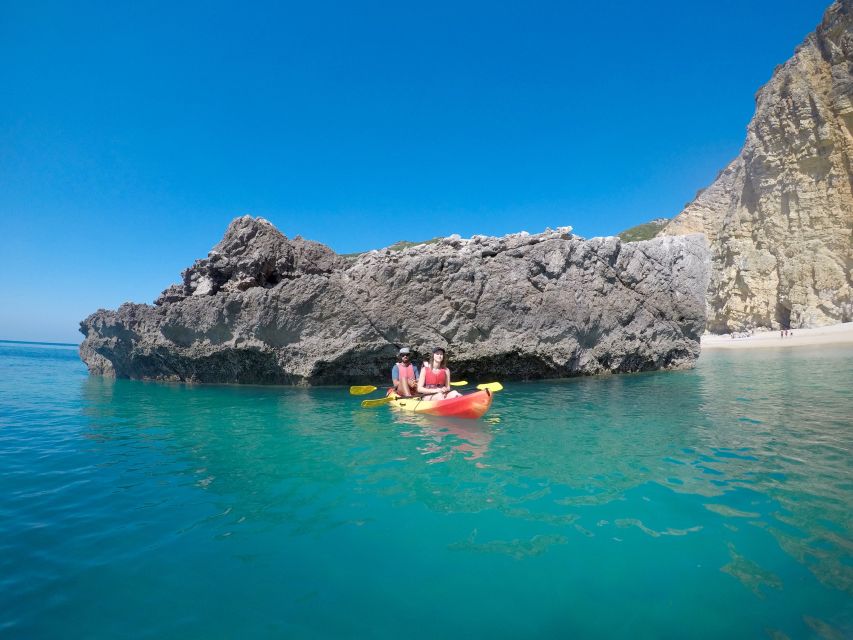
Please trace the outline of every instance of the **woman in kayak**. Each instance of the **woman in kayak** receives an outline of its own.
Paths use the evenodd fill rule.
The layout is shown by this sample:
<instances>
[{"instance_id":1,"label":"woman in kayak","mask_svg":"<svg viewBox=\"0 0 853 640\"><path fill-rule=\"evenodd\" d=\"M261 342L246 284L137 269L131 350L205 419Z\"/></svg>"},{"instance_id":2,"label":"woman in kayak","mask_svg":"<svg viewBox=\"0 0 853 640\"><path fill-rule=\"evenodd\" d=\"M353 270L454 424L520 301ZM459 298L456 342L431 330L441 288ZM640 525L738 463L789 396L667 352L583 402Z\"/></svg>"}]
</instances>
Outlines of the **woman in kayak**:
<instances>
[{"instance_id":1,"label":"woman in kayak","mask_svg":"<svg viewBox=\"0 0 853 640\"><path fill-rule=\"evenodd\" d=\"M446 365L444 348L436 347L433 351L431 359L422 369L418 380L417 391L422 395L424 400L435 401L462 396L458 392L450 389L451 377L450 372Z\"/></svg>"}]
</instances>

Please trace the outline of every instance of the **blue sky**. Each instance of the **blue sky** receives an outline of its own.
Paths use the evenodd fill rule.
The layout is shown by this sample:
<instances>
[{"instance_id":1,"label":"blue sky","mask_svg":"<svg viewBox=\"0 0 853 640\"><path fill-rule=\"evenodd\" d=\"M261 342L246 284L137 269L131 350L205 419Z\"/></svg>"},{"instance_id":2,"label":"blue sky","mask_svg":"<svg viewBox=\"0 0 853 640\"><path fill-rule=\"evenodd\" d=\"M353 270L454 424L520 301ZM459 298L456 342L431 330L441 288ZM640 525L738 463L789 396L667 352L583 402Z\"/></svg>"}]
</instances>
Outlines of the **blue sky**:
<instances>
[{"instance_id":1,"label":"blue sky","mask_svg":"<svg viewBox=\"0 0 853 640\"><path fill-rule=\"evenodd\" d=\"M828 3L805 0L686 2L350 3L0 2L0 237L4 298L0 314L0 339L79 341L78 321L99 307L114 308L124 301L149 302L220 239L230 219L245 213L265 217L285 233L322 241L341 253L455 233L497 235L571 224L581 236L608 235L659 216L672 217L738 153L753 109L755 92L819 22Z\"/></svg>"}]
</instances>

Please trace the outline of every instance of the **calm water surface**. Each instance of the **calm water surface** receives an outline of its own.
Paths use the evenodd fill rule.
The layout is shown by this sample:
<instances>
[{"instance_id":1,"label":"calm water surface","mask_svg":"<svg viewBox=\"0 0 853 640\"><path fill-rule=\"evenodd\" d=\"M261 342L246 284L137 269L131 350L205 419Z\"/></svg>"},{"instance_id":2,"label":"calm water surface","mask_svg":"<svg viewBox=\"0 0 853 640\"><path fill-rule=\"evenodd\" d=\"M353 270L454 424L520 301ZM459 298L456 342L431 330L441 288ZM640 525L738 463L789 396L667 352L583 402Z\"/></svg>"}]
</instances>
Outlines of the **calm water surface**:
<instances>
[{"instance_id":1,"label":"calm water surface","mask_svg":"<svg viewBox=\"0 0 853 640\"><path fill-rule=\"evenodd\" d=\"M28 638L340 637L853 638L853 351L849 348L705 354L694 371L506 385L483 421L406 417L383 407L365 411L345 390L173 385L89 378L74 348L0 343L0 636Z\"/></svg>"}]
</instances>

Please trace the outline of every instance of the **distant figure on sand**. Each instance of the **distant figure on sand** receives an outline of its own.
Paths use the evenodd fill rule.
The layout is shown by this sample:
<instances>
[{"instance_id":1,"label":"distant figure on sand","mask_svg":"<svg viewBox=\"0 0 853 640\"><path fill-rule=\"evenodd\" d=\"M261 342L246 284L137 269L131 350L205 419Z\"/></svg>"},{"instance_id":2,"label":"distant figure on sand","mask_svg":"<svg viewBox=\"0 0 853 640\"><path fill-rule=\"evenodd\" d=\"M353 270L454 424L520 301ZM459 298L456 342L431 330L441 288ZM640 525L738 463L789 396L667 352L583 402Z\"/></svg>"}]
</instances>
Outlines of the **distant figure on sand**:
<instances>
[{"instance_id":1,"label":"distant figure on sand","mask_svg":"<svg viewBox=\"0 0 853 640\"><path fill-rule=\"evenodd\" d=\"M417 389L419 373L417 367L410 362L410 348L404 347L399 350L397 359L397 363L393 366L391 375L395 393L399 396L408 397L415 395Z\"/></svg>"},{"instance_id":2,"label":"distant figure on sand","mask_svg":"<svg viewBox=\"0 0 853 640\"><path fill-rule=\"evenodd\" d=\"M450 370L446 367L445 350L437 346L433 351L429 364L422 369L418 380L417 391L430 401L437 401L461 396L461 394L450 389L451 379Z\"/></svg>"}]
</instances>

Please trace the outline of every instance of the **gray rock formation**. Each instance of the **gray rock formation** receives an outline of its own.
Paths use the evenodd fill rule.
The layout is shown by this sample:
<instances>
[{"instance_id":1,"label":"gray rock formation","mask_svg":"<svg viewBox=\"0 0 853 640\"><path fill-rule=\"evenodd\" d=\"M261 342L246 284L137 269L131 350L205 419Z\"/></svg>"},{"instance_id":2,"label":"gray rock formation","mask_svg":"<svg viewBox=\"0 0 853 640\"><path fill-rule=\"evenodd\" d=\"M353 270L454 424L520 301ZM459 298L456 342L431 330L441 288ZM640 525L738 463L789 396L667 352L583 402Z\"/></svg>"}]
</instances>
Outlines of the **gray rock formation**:
<instances>
[{"instance_id":1,"label":"gray rock formation","mask_svg":"<svg viewBox=\"0 0 853 640\"><path fill-rule=\"evenodd\" d=\"M703 232L711 244L712 272L708 295L708 330L721 333L755 327L812 327L853 320L853 142L853 0L843 0L830 6L816 32L808 36L789 61L776 69L771 80L757 93L755 115L748 126L746 142L739 156L662 231L663 235Z\"/></svg>"},{"instance_id":2,"label":"gray rock formation","mask_svg":"<svg viewBox=\"0 0 853 640\"><path fill-rule=\"evenodd\" d=\"M618 238L577 239L566 228L537 235L523 233L502 237L451 238L397 252L376 250L349 261L319 243L287 238L266 221L246 216L233 221L219 245L183 273L183 283L167 288L153 306L127 303L115 311L99 310L80 323L85 338L79 352L92 373L126 378L210 382L309 384L378 382L386 379L398 347L407 344L424 353L436 344L448 348L454 375L478 380L553 377L691 366L697 356L705 321L704 295L708 281L707 252L702 236L670 237L623 245Z\"/></svg>"}]
</instances>

